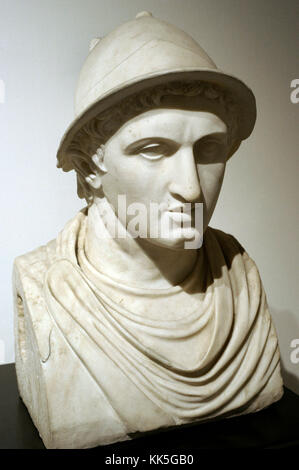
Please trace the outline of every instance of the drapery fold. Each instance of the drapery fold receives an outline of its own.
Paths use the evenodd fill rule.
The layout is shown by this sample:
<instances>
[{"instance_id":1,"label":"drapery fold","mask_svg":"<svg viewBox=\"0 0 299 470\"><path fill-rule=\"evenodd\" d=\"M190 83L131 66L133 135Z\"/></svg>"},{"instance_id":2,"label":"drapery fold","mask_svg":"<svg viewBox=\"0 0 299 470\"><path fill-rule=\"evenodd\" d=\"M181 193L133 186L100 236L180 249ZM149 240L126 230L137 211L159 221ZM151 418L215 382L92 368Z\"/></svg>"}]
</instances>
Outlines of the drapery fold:
<instances>
[{"instance_id":1,"label":"drapery fold","mask_svg":"<svg viewBox=\"0 0 299 470\"><path fill-rule=\"evenodd\" d=\"M256 265L233 237L211 228L206 229L203 245L199 251L197 263L191 274L181 285L165 289L142 289L121 284L98 272L86 255L84 245L88 212L83 210L67 224L56 240L56 256L45 277L44 292L50 315L74 352L111 401L113 407L122 415L113 396L118 383L125 389L127 383L148 400L164 411L177 424L227 413L233 413L250 406L252 402L265 388L270 380L279 380L279 355L277 339L270 317L264 292ZM173 319L163 316L163 310L168 305L176 305L177 312ZM160 311L160 318L150 313ZM125 302L119 302L120 291Z\"/></svg>"}]
</instances>

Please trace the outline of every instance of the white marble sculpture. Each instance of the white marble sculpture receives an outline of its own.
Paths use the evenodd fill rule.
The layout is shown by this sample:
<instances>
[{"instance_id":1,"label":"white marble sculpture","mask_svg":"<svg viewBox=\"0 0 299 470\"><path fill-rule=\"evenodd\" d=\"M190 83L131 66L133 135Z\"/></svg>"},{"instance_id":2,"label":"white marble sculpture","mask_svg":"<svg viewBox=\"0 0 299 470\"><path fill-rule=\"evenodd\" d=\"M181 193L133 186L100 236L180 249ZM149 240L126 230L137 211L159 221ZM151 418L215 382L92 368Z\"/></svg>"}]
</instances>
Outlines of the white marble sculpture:
<instances>
[{"instance_id":1,"label":"white marble sculpture","mask_svg":"<svg viewBox=\"0 0 299 470\"><path fill-rule=\"evenodd\" d=\"M237 78L220 71L195 41L179 29L142 12L103 38L92 40L90 52L81 72L76 95L76 118L63 137L58 153L58 166L65 171L76 170L79 195L88 205L67 223L56 239L16 259L14 269L16 368L20 394L47 448L85 448L130 439L133 434L218 417L226 417L258 411L282 397L278 343L258 271L254 263L234 237L208 226L219 194L227 161L253 130L256 114L255 99L249 88Z\"/></svg>"}]
</instances>

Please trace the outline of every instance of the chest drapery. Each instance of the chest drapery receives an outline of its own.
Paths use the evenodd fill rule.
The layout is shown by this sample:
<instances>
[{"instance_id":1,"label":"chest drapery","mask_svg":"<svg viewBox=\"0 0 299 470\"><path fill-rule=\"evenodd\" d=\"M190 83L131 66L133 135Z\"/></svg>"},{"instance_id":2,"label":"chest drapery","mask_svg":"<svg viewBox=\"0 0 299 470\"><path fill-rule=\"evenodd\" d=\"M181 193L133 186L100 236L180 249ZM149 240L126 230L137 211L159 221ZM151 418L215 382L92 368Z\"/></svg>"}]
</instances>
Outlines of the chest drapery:
<instances>
[{"instance_id":1,"label":"chest drapery","mask_svg":"<svg viewBox=\"0 0 299 470\"><path fill-rule=\"evenodd\" d=\"M251 404L256 397L262 394L268 383L279 371L279 356L277 340L268 310L264 292L256 266L233 237L208 227L195 269L180 286L160 290L139 289L117 283L96 270L84 252L84 239L87 215L81 211L63 230L56 241L56 259L48 270L45 280L44 291L50 315L72 349L104 392L114 409L126 424L128 432L134 432L136 425L135 404L161 411L170 423L179 424L223 414L236 414L241 410L251 411ZM163 314L167 305L174 306L173 313Z\"/></svg>"}]
</instances>

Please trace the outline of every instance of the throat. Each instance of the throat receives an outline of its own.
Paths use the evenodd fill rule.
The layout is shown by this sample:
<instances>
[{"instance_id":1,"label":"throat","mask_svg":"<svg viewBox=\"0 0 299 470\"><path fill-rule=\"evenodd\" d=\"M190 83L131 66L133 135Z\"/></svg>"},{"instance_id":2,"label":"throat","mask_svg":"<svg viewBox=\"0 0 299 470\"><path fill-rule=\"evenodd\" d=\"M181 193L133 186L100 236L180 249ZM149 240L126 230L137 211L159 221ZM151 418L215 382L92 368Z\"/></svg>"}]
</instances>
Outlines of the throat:
<instances>
[{"instance_id":1,"label":"throat","mask_svg":"<svg viewBox=\"0 0 299 470\"><path fill-rule=\"evenodd\" d=\"M192 271L196 263L198 250L174 250L155 245L145 239L131 237L127 231L125 238L114 235L122 232L115 229L120 223L110 205L104 198L93 203L88 210L84 247L85 256L96 270L118 282L124 284L147 289L165 289L181 284Z\"/></svg>"}]
</instances>

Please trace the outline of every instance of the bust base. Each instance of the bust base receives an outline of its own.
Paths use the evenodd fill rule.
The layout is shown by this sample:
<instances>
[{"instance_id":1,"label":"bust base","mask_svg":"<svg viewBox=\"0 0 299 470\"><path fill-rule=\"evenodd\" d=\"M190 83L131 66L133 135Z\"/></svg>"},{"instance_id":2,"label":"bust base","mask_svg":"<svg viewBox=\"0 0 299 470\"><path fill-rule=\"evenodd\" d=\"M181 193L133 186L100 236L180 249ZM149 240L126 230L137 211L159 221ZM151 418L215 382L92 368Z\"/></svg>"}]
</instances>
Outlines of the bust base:
<instances>
[{"instance_id":1,"label":"bust base","mask_svg":"<svg viewBox=\"0 0 299 470\"><path fill-rule=\"evenodd\" d=\"M157 433L149 433L137 439L107 446L98 447L93 450L103 456L110 456L117 451L117 455L137 455L161 452L166 449L171 449L177 451L174 453L189 452L195 454L203 450L244 448L259 449L269 448L274 449L294 449L299 447L299 434L298 430L299 414L299 396L284 387L284 395L280 400L260 412L232 418L202 423L191 426L186 426ZM26 408L19 397L14 363L0 366L0 422L0 449L45 449L42 442Z\"/></svg>"}]
</instances>

